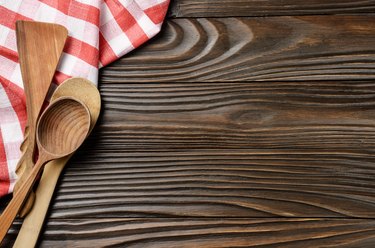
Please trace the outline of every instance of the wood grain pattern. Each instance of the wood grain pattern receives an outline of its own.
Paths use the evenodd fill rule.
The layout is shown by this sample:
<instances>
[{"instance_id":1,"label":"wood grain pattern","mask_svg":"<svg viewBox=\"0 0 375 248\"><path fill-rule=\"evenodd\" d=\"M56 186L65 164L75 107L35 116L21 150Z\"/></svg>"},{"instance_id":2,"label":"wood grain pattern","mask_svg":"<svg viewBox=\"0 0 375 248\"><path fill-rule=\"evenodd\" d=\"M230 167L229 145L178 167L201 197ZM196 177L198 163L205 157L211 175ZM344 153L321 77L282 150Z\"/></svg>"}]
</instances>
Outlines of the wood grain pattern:
<instances>
[{"instance_id":1,"label":"wood grain pattern","mask_svg":"<svg viewBox=\"0 0 375 248\"><path fill-rule=\"evenodd\" d=\"M109 150L176 149L242 148L323 149L369 150L375 148L375 82L311 82L210 83L133 84L101 84L101 91L105 110L103 113L101 125L94 134L97 148Z\"/></svg>"},{"instance_id":2,"label":"wood grain pattern","mask_svg":"<svg viewBox=\"0 0 375 248\"><path fill-rule=\"evenodd\" d=\"M344 80L375 79L374 47L375 39L375 16L306 16L304 17L242 18L183 19L169 20L166 24L162 33L149 44L114 63L102 71L101 83L132 82L168 82L245 81L269 81Z\"/></svg>"},{"instance_id":3,"label":"wood grain pattern","mask_svg":"<svg viewBox=\"0 0 375 248\"><path fill-rule=\"evenodd\" d=\"M361 152L330 150L253 150L203 150L178 152L164 151L130 152L102 147L101 149L89 149L78 154L79 160L73 159L72 163L65 171L54 202L52 206L52 218L109 217L275 217L375 217L374 172L374 155Z\"/></svg>"},{"instance_id":4,"label":"wood grain pattern","mask_svg":"<svg viewBox=\"0 0 375 248\"><path fill-rule=\"evenodd\" d=\"M99 219L52 219L47 224L45 232L38 247L174 247L253 247L338 247L371 247L375 240L375 221L364 219L349 219L345 220L339 219L276 219L272 218L260 219L230 219L226 218L214 219L210 218L206 219L189 218L179 219L168 218L136 219L127 219L123 218L117 219L103 218ZM10 248L14 236L9 235L8 243Z\"/></svg>"},{"instance_id":5,"label":"wood grain pattern","mask_svg":"<svg viewBox=\"0 0 375 248\"><path fill-rule=\"evenodd\" d=\"M370 0L342 0L338 1L334 0L306 0L304 1L288 0L281 1L277 0L234 0L236 1L228 0L173 0L171 4L169 16L172 17L223 17L246 16L275 16L286 15L290 16L299 15L333 14L354 13L374 13L375 9L375 3Z\"/></svg>"}]
</instances>

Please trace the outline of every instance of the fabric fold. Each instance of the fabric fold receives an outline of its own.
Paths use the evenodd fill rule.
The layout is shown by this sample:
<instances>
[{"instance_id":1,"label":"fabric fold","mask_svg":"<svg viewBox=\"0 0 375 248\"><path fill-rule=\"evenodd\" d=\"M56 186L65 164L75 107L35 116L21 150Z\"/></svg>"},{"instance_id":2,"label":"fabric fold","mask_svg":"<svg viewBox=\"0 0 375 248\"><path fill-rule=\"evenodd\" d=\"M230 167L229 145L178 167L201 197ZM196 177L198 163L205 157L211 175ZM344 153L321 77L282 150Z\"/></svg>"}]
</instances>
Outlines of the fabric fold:
<instances>
[{"instance_id":1,"label":"fabric fold","mask_svg":"<svg viewBox=\"0 0 375 248\"><path fill-rule=\"evenodd\" d=\"M43 22L55 23L65 26L69 32L67 41L53 80L53 84L60 84L65 80L71 77L85 77L97 85L98 77L98 70L138 47L157 34L160 30L168 8L169 0L39 0L28 0L16 1L0 0L0 7L0 197L12 192L17 177L15 172L15 168L21 155L19 148L23 140L23 133L27 119L25 99L21 73L18 59L15 30L15 24L17 20L31 20Z\"/></svg>"}]
</instances>

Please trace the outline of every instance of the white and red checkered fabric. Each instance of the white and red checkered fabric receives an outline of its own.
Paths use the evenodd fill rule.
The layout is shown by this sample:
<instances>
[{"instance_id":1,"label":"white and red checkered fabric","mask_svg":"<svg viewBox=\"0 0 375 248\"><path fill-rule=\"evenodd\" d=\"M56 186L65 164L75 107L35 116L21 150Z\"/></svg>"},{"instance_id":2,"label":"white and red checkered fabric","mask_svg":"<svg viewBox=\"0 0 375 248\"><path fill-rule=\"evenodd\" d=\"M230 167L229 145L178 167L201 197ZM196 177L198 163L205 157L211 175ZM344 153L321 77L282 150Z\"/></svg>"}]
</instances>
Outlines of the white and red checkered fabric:
<instances>
[{"instance_id":1,"label":"white and red checkered fabric","mask_svg":"<svg viewBox=\"0 0 375 248\"><path fill-rule=\"evenodd\" d=\"M15 26L16 20L31 20L61 24L68 29L69 35L53 81L58 84L70 77L75 76L87 78L96 84L98 77L98 68L107 65L145 42L159 32L169 4L169 0L39 0L0 0L0 197L11 192L17 177L15 173L15 167L21 155L19 147L23 139L23 132L27 118L23 86L16 45Z\"/></svg>"}]
</instances>

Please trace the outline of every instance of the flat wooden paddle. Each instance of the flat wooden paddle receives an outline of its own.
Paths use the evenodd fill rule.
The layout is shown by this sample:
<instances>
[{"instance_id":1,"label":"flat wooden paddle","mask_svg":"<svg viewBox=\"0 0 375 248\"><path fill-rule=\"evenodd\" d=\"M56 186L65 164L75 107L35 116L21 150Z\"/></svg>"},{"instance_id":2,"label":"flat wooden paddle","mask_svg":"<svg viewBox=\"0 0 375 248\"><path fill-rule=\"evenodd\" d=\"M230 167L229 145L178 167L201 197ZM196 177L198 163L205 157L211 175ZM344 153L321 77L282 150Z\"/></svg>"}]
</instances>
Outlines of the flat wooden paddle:
<instances>
[{"instance_id":1,"label":"flat wooden paddle","mask_svg":"<svg viewBox=\"0 0 375 248\"><path fill-rule=\"evenodd\" d=\"M14 189L14 194L16 194L20 185L24 182L31 170L34 164L34 152L36 145L35 134L37 121L39 116L58 63L68 34L67 29L60 25L47 23L28 21L16 21L16 28L17 46L19 57L19 61L21 69L24 88L26 97L27 117L27 127L25 131L25 139L21 147L23 154L17 166L16 172L19 177ZM21 216L25 216L30 210L34 202L34 193L31 192L29 198L24 204L23 208L19 214Z\"/></svg>"}]
</instances>

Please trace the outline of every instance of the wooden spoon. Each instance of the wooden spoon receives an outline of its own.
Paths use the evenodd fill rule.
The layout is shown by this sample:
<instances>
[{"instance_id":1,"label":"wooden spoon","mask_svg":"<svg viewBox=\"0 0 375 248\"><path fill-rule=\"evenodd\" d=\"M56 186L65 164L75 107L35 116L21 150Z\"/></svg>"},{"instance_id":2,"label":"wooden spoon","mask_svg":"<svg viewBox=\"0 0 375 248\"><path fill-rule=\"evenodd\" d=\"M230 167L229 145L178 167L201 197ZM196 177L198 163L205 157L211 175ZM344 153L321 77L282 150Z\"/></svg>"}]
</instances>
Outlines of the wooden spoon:
<instances>
[{"instance_id":1,"label":"wooden spoon","mask_svg":"<svg viewBox=\"0 0 375 248\"><path fill-rule=\"evenodd\" d=\"M46 162L70 155L73 152L83 143L88 134L90 126L90 115L86 106L77 99L66 97L58 100L52 103L41 116L37 126L37 143L39 151L39 158L27 178L20 187L19 191L10 202L0 217L0 240L3 240L13 221L36 180L36 178Z\"/></svg>"},{"instance_id":2,"label":"wooden spoon","mask_svg":"<svg viewBox=\"0 0 375 248\"><path fill-rule=\"evenodd\" d=\"M14 191L16 193L23 182L30 172L34 164L33 160L35 145L35 136L36 124L44 101L51 83L54 74L68 34L66 28L60 25L39 22L25 21L16 21L16 28L17 46L24 87L26 97L27 117L27 121L24 141L20 148L24 155L20 159L16 168L16 172L19 177L15 186ZM28 200L24 205L23 209L20 213L20 216L25 216L32 206L34 201L34 195L32 192Z\"/></svg>"},{"instance_id":3,"label":"wooden spoon","mask_svg":"<svg viewBox=\"0 0 375 248\"><path fill-rule=\"evenodd\" d=\"M45 167L38 187L36 191L36 200L32 209L29 214L25 218L13 247L14 248L35 247L42 228L45 217L59 177L70 156L69 156L48 162ZM89 80L82 78L72 78L63 82L52 95L51 101L55 101L62 97L71 96L82 101L86 105L90 112L91 119L90 132L94 127L99 117L101 104L100 94L98 90Z\"/></svg>"}]
</instances>

